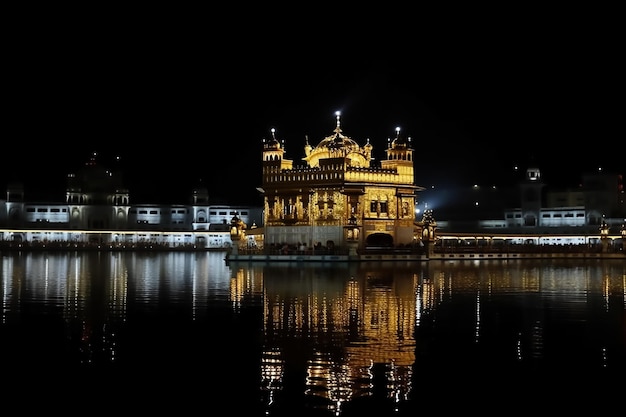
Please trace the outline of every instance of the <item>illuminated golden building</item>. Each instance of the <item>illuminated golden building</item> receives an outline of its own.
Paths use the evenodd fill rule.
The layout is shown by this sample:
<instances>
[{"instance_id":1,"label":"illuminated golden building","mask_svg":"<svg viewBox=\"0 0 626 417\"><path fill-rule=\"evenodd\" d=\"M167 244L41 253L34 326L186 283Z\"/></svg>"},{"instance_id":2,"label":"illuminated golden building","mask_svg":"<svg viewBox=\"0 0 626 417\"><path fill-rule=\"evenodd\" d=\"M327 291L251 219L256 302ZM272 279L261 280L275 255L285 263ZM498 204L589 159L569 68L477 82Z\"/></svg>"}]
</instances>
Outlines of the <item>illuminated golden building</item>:
<instances>
[{"instance_id":1,"label":"illuminated golden building","mask_svg":"<svg viewBox=\"0 0 626 417\"><path fill-rule=\"evenodd\" d=\"M400 135L400 129L396 128L396 138L388 140L385 159L374 167L372 153L373 146L368 142L362 146L343 133L338 112L334 132L313 146L306 140L304 148L304 165L296 166L286 155L284 143L278 140L273 129L271 140L264 142L263 153L262 191L264 195L264 205L265 245L283 246L287 245L301 250L330 249L340 250L346 247L346 241L358 242L358 249L366 247L394 247L415 243L415 205L418 192L424 189L414 184L414 169L413 150L410 145L410 138L406 139Z\"/></svg>"}]
</instances>

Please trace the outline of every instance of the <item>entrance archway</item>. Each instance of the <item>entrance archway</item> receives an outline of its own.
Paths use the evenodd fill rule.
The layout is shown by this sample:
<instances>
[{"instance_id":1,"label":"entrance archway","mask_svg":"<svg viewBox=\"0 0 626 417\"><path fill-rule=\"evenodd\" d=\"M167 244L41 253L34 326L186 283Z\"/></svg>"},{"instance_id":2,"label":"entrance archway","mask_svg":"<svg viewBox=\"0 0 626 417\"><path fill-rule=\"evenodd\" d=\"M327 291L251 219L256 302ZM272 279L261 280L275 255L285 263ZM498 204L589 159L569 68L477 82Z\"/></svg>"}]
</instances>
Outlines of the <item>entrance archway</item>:
<instances>
[{"instance_id":1,"label":"entrance archway","mask_svg":"<svg viewBox=\"0 0 626 417\"><path fill-rule=\"evenodd\" d=\"M374 233L366 237L366 247L375 247L390 248L394 246L393 238L390 234L380 232Z\"/></svg>"}]
</instances>

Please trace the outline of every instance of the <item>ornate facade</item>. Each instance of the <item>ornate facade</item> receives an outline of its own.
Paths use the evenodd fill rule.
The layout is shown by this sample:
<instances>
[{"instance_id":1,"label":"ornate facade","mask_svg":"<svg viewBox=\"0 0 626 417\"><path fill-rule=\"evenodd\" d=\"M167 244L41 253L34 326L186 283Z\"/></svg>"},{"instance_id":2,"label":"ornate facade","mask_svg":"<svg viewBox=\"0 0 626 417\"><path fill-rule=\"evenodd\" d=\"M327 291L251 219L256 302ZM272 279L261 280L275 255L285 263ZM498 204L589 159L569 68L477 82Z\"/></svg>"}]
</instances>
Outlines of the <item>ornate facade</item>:
<instances>
[{"instance_id":1,"label":"ornate facade","mask_svg":"<svg viewBox=\"0 0 626 417\"><path fill-rule=\"evenodd\" d=\"M313 147L306 138L304 149L304 164L295 166L293 160L287 158L284 143L278 140L273 129L271 139L263 143L262 188L264 196L264 243L269 246L296 245L300 248L345 248L348 240L358 243L358 248L375 247L395 247L414 244L420 233L416 230L415 208L417 193L424 189L414 184L414 160L410 140L402 137L398 127L395 139L388 139L385 159L374 167L372 155L372 146L368 141L362 146L342 132L340 114L337 113L335 131Z\"/></svg>"}]
</instances>

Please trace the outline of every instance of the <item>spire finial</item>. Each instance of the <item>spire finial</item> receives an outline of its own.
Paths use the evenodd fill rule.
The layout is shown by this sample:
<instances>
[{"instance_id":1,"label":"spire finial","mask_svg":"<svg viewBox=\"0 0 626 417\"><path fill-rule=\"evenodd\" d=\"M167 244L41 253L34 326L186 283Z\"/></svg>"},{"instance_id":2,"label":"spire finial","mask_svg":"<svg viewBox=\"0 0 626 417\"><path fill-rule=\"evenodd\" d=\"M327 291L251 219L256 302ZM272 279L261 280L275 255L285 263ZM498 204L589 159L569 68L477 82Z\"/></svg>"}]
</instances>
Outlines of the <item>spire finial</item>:
<instances>
[{"instance_id":1,"label":"spire finial","mask_svg":"<svg viewBox=\"0 0 626 417\"><path fill-rule=\"evenodd\" d=\"M340 111L336 111L335 113L336 117L336 127L335 131L336 133L340 133L341 132L340 121L341 112Z\"/></svg>"}]
</instances>

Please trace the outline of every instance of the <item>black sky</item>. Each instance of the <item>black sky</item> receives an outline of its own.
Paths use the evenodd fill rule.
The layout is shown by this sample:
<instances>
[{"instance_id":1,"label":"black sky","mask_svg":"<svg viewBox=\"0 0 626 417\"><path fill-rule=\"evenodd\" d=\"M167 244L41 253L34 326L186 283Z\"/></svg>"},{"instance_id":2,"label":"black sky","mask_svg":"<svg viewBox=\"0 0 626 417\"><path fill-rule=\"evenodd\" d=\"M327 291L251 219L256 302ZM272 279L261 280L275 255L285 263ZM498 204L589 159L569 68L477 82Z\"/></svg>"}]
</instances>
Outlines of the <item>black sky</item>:
<instances>
[{"instance_id":1,"label":"black sky","mask_svg":"<svg viewBox=\"0 0 626 417\"><path fill-rule=\"evenodd\" d=\"M377 159L382 159L387 140L399 125L403 135L411 137L416 153L416 182L421 186L474 183L500 184L517 180L512 167L540 166L546 182L575 186L582 173L602 169L623 174L623 77L622 48L607 28L597 31L567 29L526 32L458 33L453 36L420 36L410 30L385 36L323 38L294 32L292 27L233 39L214 29L168 30L156 25L135 26L127 24L54 28L48 32L22 30L5 51L4 134L0 186L14 180L23 181L32 198L63 200L66 174L77 171L94 151L105 166L120 155L132 202L161 202L186 203L191 189L201 181L208 188L213 202L258 203L262 141L274 127L280 140L285 140L288 157L297 162L302 158L305 135L313 145L334 131L336 110L342 111L342 131L362 145L369 138Z\"/></svg>"}]
</instances>

